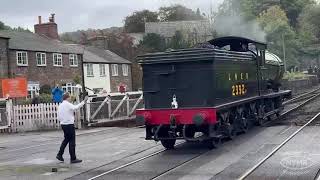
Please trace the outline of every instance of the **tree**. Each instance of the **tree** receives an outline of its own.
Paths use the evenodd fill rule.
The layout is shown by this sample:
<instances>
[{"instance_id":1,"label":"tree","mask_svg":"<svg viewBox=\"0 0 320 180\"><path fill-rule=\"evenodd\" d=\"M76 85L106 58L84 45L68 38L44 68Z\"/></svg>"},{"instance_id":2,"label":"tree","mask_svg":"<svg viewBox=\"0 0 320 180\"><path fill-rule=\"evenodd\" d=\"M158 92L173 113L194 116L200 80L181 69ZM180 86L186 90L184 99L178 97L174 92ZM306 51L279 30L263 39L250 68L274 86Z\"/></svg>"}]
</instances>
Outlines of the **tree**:
<instances>
[{"instance_id":1,"label":"tree","mask_svg":"<svg viewBox=\"0 0 320 180\"><path fill-rule=\"evenodd\" d=\"M131 15L126 17L124 21L125 21L125 26L124 24L125 30L126 32L130 33L134 33L145 32L145 22L158 22L158 14L155 12L154 12L147 10L142 10L144 11L139 11L135 12Z\"/></svg>"},{"instance_id":2,"label":"tree","mask_svg":"<svg viewBox=\"0 0 320 180\"><path fill-rule=\"evenodd\" d=\"M157 52L164 51L166 49L166 45L165 38L159 35L154 33L151 33L144 36L142 41L140 43L140 47L142 47L146 49L147 51L152 52Z\"/></svg>"},{"instance_id":3,"label":"tree","mask_svg":"<svg viewBox=\"0 0 320 180\"><path fill-rule=\"evenodd\" d=\"M0 22L0 30L9 30L10 28L10 27L6 25L1 21Z\"/></svg>"},{"instance_id":4,"label":"tree","mask_svg":"<svg viewBox=\"0 0 320 180\"><path fill-rule=\"evenodd\" d=\"M319 20L320 16L320 4L312 6L310 6L306 7L298 18L299 30L298 30L301 43L302 51L304 55L310 58L317 59L318 67L320 64L320 24Z\"/></svg>"},{"instance_id":5,"label":"tree","mask_svg":"<svg viewBox=\"0 0 320 180\"><path fill-rule=\"evenodd\" d=\"M182 32L180 31L176 31L174 36L172 38L170 43L169 48L175 49L179 49L186 48L190 47L190 45L188 41L186 41L185 37L184 37Z\"/></svg>"},{"instance_id":6,"label":"tree","mask_svg":"<svg viewBox=\"0 0 320 180\"><path fill-rule=\"evenodd\" d=\"M290 27L288 17L287 19L286 13L282 10L280 6L272 6L261 14L258 18L258 20L266 34L266 39L269 45L268 49L272 52L276 54L284 60L284 55L283 51L285 46L286 55L286 58L285 58L287 66L296 65L298 64L298 59L297 44L296 35L292 28ZM284 47L282 46L284 42Z\"/></svg>"},{"instance_id":7,"label":"tree","mask_svg":"<svg viewBox=\"0 0 320 180\"><path fill-rule=\"evenodd\" d=\"M298 23L298 18L299 16L302 12L304 8L311 5L315 5L316 4L315 0L280 0L280 3L283 10L285 11L288 18L291 26L295 28L297 27Z\"/></svg>"},{"instance_id":8,"label":"tree","mask_svg":"<svg viewBox=\"0 0 320 180\"><path fill-rule=\"evenodd\" d=\"M185 7L181 5L172 5L174 6L165 7L161 7L159 10L159 15L160 21L164 22L171 21L175 21L192 20L203 20L204 18L201 14L199 9L198 13L193 11L194 10Z\"/></svg>"}]
</instances>

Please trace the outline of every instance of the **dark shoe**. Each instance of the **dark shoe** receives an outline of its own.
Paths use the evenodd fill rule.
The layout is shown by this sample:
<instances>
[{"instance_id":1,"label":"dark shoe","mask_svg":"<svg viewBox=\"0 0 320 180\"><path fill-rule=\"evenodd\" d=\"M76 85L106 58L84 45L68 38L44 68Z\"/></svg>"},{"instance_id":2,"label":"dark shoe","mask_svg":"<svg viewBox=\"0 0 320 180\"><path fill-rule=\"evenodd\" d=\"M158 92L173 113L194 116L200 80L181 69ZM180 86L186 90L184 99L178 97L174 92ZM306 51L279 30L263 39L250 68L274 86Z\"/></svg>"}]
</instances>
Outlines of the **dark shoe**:
<instances>
[{"instance_id":1,"label":"dark shoe","mask_svg":"<svg viewBox=\"0 0 320 180\"><path fill-rule=\"evenodd\" d=\"M62 156L58 155L57 154L56 159L58 159L58 160L63 162L64 160L64 158Z\"/></svg>"},{"instance_id":2,"label":"dark shoe","mask_svg":"<svg viewBox=\"0 0 320 180\"><path fill-rule=\"evenodd\" d=\"M79 159L74 159L76 160L71 160L71 163L81 163L83 161Z\"/></svg>"}]
</instances>

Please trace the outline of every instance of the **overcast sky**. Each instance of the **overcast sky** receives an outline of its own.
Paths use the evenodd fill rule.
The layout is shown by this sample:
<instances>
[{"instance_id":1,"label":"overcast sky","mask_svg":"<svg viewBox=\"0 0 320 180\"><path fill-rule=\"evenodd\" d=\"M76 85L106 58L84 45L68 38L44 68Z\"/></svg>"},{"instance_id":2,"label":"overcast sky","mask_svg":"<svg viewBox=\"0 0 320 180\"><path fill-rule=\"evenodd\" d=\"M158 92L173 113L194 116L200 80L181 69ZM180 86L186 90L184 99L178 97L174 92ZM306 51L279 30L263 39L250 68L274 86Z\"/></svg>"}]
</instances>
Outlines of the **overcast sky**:
<instances>
[{"instance_id":1,"label":"overcast sky","mask_svg":"<svg viewBox=\"0 0 320 180\"><path fill-rule=\"evenodd\" d=\"M42 16L42 22L48 21L49 13L56 13L56 21L58 24L59 33L91 28L97 29L100 28L105 28L115 26L123 26L123 21L125 17L131 14L135 11L138 11L143 9L156 10L162 6L168 6L174 4L181 4L195 10L200 7L201 12L210 13L210 3L215 10L217 7L223 0L1 0L0 13L0 21L2 21L6 24L13 27L22 26L20 27L28 28L33 31L33 26L37 21L38 14Z\"/></svg>"}]
</instances>

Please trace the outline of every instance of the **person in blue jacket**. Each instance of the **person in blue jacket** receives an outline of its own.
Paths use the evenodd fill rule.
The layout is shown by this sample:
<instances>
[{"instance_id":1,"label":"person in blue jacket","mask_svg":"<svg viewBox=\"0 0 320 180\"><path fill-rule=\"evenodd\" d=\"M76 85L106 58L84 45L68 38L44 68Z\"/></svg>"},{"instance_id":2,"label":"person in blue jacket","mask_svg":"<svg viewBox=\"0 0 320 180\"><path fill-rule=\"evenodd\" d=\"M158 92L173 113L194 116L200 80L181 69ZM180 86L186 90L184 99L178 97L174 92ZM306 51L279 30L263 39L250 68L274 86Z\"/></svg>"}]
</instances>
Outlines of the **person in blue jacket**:
<instances>
[{"instance_id":1,"label":"person in blue jacket","mask_svg":"<svg viewBox=\"0 0 320 180\"><path fill-rule=\"evenodd\" d=\"M57 86L52 90L53 102L56 103L60 103L62 102L63 90L59 88L59 85L55 85Z\"/></svg>"}]
</instances>

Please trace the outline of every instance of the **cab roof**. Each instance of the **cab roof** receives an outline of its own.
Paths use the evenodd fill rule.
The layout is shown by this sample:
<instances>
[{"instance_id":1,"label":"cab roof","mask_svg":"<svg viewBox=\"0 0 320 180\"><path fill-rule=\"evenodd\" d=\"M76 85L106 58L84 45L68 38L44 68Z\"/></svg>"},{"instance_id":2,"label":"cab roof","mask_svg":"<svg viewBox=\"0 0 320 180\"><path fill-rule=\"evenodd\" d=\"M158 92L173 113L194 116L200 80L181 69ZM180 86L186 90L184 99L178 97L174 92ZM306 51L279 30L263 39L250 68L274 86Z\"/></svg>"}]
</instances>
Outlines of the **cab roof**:
<instances>
[{"instance_id":1,"label":"cab roof","mask_svg":"<svg viewBox=\"0 0 320 180\"><path fill-rule=\"evenodd\" d=\"M264 47L266 49L267 44L263 42L261 42L246 38L242 37L232 36L224 36L226 37L221 37L213 39L209 41L207 41L211 44L215 46L222 47L228 45L235 44L239 44L239 43L243 44L244 43L246 44L253 43L261 47Z\"/></svg>"}]
</instances>

